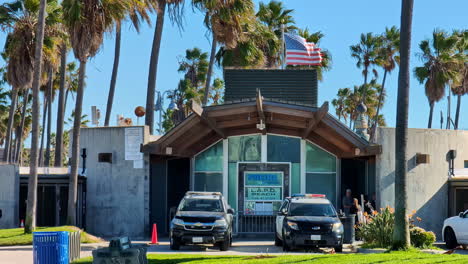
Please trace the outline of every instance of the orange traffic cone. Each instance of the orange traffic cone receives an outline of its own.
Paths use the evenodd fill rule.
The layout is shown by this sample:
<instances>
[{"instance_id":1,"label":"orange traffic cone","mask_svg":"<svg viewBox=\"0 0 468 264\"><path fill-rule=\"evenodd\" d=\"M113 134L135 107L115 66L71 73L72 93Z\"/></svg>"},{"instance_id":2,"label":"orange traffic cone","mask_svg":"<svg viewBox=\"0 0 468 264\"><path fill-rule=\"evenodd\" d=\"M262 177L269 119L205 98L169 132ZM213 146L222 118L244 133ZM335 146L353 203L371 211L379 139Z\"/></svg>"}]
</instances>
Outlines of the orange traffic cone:
<instances>
[{"instance_id":1,"label":"orange traffic cone","mask_svg":"<svg viewBox=\"0 0 468 264\"><path fill-rule=\"evenodd\" d=\"M151 243L152 244L156 244L157 246L158 242L157 229L157 226L154 222L153 227L152 234Z\"/></svg>"},{"instance_id":2,"label":"orange traffic cone","mask_svg":"<svg viewBox=\"0 0 468 264\"><path fill-rule=\"evenodd\" d=\"M22 228L24 228L24 221L25 220L21 219L20 226Z\"/></svg>"}]
</instances>

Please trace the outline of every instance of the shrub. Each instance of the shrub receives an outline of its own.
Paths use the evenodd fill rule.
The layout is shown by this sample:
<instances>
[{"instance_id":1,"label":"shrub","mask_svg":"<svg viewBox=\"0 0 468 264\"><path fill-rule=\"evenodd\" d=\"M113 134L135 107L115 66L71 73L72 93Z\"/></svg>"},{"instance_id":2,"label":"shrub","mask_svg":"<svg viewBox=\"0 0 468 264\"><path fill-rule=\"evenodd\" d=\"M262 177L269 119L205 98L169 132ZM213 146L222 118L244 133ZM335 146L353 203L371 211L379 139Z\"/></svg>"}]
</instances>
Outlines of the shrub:
<instances>
[{"instance_id":1,"label":"shrub","mask_svg":"<svg viewBox=\"0 0 468 264\"><path fill-rule=\"evenodd\" d=\"M367 247L376 247L387 248L392 245L392 239L394 228L394 211L391 207L386 207L379 213L375 211L372 215L366 215L367 224L361 224L356 227L356 236L362 239ZM413 218L414 212L408 216L408 218L410 225L410 235L411 243L414 247L423 248L428 248L435 242L436 238L434 232L429 232L421 228L414 225L415 220ZM423 221L418 217L415 219L419 222Z\"/></svg>"},{"instance_id":2,"label":"shrub","mask_svg":"<svg viewBox=\"0 0 468 264\"><path fill-rule=\"evenodd\" d=\"M436 241L436 237L434 233L430 231L426 231L422 228L416 227L414 227L410 229L410 233L411 243L414 247L423 248L429 248Z\"/></svg>"},{"instance_id":3,"label":"shrub","mask_svg":"<svg viewBox=\"0 0 468 264\"><path fill-rule=\"evenodd\" d=\"M393 210L388 207L384 209L379 213L376 213L371 216L367 216L367 224L360 225L357 227L356 234L359 237L368 244L371 244L376 247L388 247L391 245L393 232L394 218Z\"/></svg>"}]
</instances>

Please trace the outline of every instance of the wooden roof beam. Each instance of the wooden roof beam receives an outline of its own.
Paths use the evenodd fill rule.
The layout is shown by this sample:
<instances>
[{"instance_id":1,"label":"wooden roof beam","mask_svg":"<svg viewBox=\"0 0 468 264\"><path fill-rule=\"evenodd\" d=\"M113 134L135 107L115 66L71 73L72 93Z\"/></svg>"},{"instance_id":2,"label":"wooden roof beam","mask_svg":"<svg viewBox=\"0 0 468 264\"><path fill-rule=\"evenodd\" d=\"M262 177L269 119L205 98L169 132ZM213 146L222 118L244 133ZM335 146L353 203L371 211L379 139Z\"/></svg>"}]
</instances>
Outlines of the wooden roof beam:
<instances>
[{"instance_id":1,"label":"wooden roof beam","mask_svg":"<svg viewBox=\"0 0 468 264\"><path fill-rule=\"evenodd\" d=\"M267 134L266 133L266 129L265 114L263 108L263 98L259 89L257 89L256 100L256 104L259 120L260 125L261 125L265 126L258 129L260 130L261 130L263 135ZM258 128L258 126L256 127Z\"/></svg>"},{"instance_id":2,"label":"wooden roof beam","mask_svg":"<svg viewBox=\"0 0 468 264\"><path fill-rule=\"evenodd\" d=\"M201 106L192 99L191 102L191 109L193 112L201 121L207 125L212 129L220 136L224 139L226 138L226 136L223 130L217 127L216 123L204 113L203 107Z\"/></svg>"},{"instance_id":3,"label":"wooden roof beam","mask_svg":"<svg viewBox=\"0 0 468 264\"><path fill-rule=\"evenodd\" d=\"M324 102L320 108L315 112L313 116L310 120L307 127L304 131L302 135L302 137L304 140L319 123L325 116L328 112L328 108L329 108L328 102Z\"/></svg>"}]
</instances>

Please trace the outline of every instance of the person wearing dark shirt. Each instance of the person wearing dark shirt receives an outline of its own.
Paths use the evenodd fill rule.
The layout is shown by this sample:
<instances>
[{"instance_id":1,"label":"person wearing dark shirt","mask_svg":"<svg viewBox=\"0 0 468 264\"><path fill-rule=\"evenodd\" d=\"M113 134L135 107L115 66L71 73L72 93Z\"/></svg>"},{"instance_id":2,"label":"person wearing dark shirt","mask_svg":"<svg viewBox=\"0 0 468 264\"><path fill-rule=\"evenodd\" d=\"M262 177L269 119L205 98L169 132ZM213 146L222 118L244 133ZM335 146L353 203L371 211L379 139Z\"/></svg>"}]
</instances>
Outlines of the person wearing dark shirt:
<instances>
[{"instance_id":1,"label":"person wearing dark shirt","mask_svg":"<svg viewBox=\"0 0 468 264\"><path fill-rule=\"evenodd\" d=\"M352 193L350 189L348 189L347 188L345 197L343 197L342 202L343 210L346 216L350 214L350 209L353 204L353 202Z\"/></svg>"}]
</instances>

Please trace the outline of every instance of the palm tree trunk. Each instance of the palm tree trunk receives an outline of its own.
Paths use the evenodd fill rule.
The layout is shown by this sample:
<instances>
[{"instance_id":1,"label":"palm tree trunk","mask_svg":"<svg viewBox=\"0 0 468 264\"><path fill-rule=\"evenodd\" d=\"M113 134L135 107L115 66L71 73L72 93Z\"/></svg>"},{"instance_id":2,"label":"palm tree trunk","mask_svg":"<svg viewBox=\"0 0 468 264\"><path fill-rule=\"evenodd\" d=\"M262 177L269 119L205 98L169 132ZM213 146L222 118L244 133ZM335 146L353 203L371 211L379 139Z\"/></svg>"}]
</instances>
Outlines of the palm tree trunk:
<instances>
[{"instance_id":1,"label":"palm tree trunk","mask_svg":"<svg viewBox=\"0 0 468 264\"><path fill-rule=\"evenodd\" d=\"M39 123L40 114L39 92L40 79L41 75L42 47L44 35L45 19L45 14L46 0L41 0L40 4L37 27L35 50L34 70L32 88L33 92L32 121L32 130L30 158L30 173L28 183L28 190L26 214L25 233L30 233L35 229L36 221L36 210L37 188L37 178L38 156Z\"/></svg>"},{"instance_id":2,"label":"palm tree trunk","mask_svg":"<svg viewBox=\"0 0 468 264\"><path fill-rule=\"evenodd\" d=\"M39 154L39 166L43 166L43 156L44 142L46 127L45 129L47 119L46 118L47 113L48 109L47 96L48 95L44 94L43 110L42 123L41 136L41 140Z\"/></svg>"},{"instance_id":3,"label":"palm tree trunk","mask_svg":"<svg viewBox=\"0 0 468 264\"><path fill-rule=\"evenodd\" d=\"M44 164L45 168L50 166L51 148L51 133L52 113L52 100L53 94L52 96L53 76L53 72L52 68L50 69L49 70L49 75L48 90L47 97L48 95L48 100L47 105L48 103L47 120L47 130L45 156L44 160Z\"/></svg>"},{"instance_id":4,"label":"palm tree trunk","mask_svg":"<svg viewBox=\"0 0 468 264\"><path fill-rule=\"evenodd\" d=\"M215 38L214 32L212 32L213 36L211 49L209 65L207 75L205 87L204 97L203 100L202 105L205 106L207 105L210 93L211 78L212 76L213 67L215 59L215 55L217 46L217 42Z\"/></svg>"},{"instance_id":5,"label":"palm tree trunk","mask_svg":"<svg viewBox=\"0 0 468 264\"><path fill-rule=\"evenodd\" d=\"M84 91L84 85L87 61L80 61L79 74L79 81L78 85L74 119L72 139L71 168L68 201L68 209L67 224L75 226L76 224L76 212L78 181L79 152L81 120L82 112L82 107Z\"/></svg>"},{"instance_id":6,"label":"palm tree trunk","mask_svg":"<svg viewBox=\"0 0 468 264\"><path fill-rule=\"evenodd\" d=\"M7 128L5 140L5 147L3 159L6 163L10 161L11 148L12 134L14 119L14 115L16 111L17 100L18 94L18 89L14 87L13 87L11 91L11 102L9 111L9 115L7 124Z\"/></svg>"},{"instance_id":7,"label":"palm tree trunk","mask_svg":"<svg viewBox=\"0 0 468 264\"><path fill-rule=\"evenodd\" d=\"M434 107L434 102L431 101L430 104L430 110L428 123L428 127L429 129L432 128L433 113Z\"/></svg>"},{"instance_id":8,"label":"palm tree trunk","mask_svg":"<svg viewBox=\"0 0 468 264\"><path fill-rule=\"evenodd\" d=\"M106 113L104 126L109 126L109 123L112 110L113 102L115 91L117 76L119 64L120 55L121 37L121 27L120 22L117 22L116 27L116 34L115 47L114 60L112 73L110 86L107 103Z\"/></svg>"},{"instance_id":9,"label":"palm tree trunk","mask_svg":"<svg viewBox=\"0 0 468 264\"><path fill-rule=\"evenodd\" d=\"M456 111L455 122L454 129L456 130L458 129L459 121L459 117L461 105L461 96L459 93L457 96L457 104Z\"/></svg>"},{"instance_id":10,"label":"palm tree trunk","mask_svg":"<svg viewBox=\"0 0 468 264\"><path fill-rule=\"evenodd\" d=\"M23 97L23 106L21 115L20 130L21 131L22 131L20 135L17 139L16 150L15 163L19 163L22 151L23 137L23 133L25 124L26 116L27 105L28 105L30 89L26 89L24 94Z\"/></svg>"},{"instance_id":11,"label":"palm tree trunk","mask_svg":"<svg viewBox=\"0 0 468 264\"><path fill-rule=\"evenodd\" d=\"M61 57L60 78L60 82L58 104L57 116L56 133L56 141L54 163L54 167L61 167L63 164L62 160L63 156L64 149L63 144L64 118L65 112L65 82L66 70L67 48L66 43L63 43L61 49Z\"/></svg>"},{"instance_id":12,"label":"palm tree trunk","mask_svg":"<svg viewBox=\"0 0 468 264\"><path fill-rule=\"evenodd\" d=\"M450 129L451 127L451 101L450 88L448 94L447 98L448 102L447 107L447 118L446 129Z\"/></svg>"},{"instance_id":13,"label":"palm tree trunk","mask_svg":"<svg viewBox=\"0 0 468 264\"><path fill-rule=\"evenodd\" d=\"M387 74L387 70L384 70L384 74L383 78L380 92L378 102L376 113L374 120L370 137L370 142L373 142L377 126L378 126L378 120L380 111L380 107L382 103L383 99L385 84Z\"/></svg>"},{"instance_id":14,"label":"palm tree trunk","mask_svg":"<svg viewBox=\"0 0 468 264\"><path fill-rule=\"evenodd\" d=\"M413 0L402 0L400 43L400 63L398 84L397 107L397 115L395 135L395 220L393 238L393 249L409 249L410 243L409 222L407 216L407 205L408 201L407 192L407 155L408 127L408 108L410 84L410 64L411 34L413 7Z\"/></svg>"},{"instance_id":15,"label":"palm tree trunk","mask_svg":"<svg viewBox=\"0 0 468 264\"><path fill-rule=\"evenodd\" d=\"M155 102L156 82L158 62L164 22L164 18L166 6L166 1L162 0L158 0L158 12L151 53L149 71L148 80L146 108L145 124L149 126L150 134L153 134L154 124L154 106Z\"/></svg>"}]
</instances>

